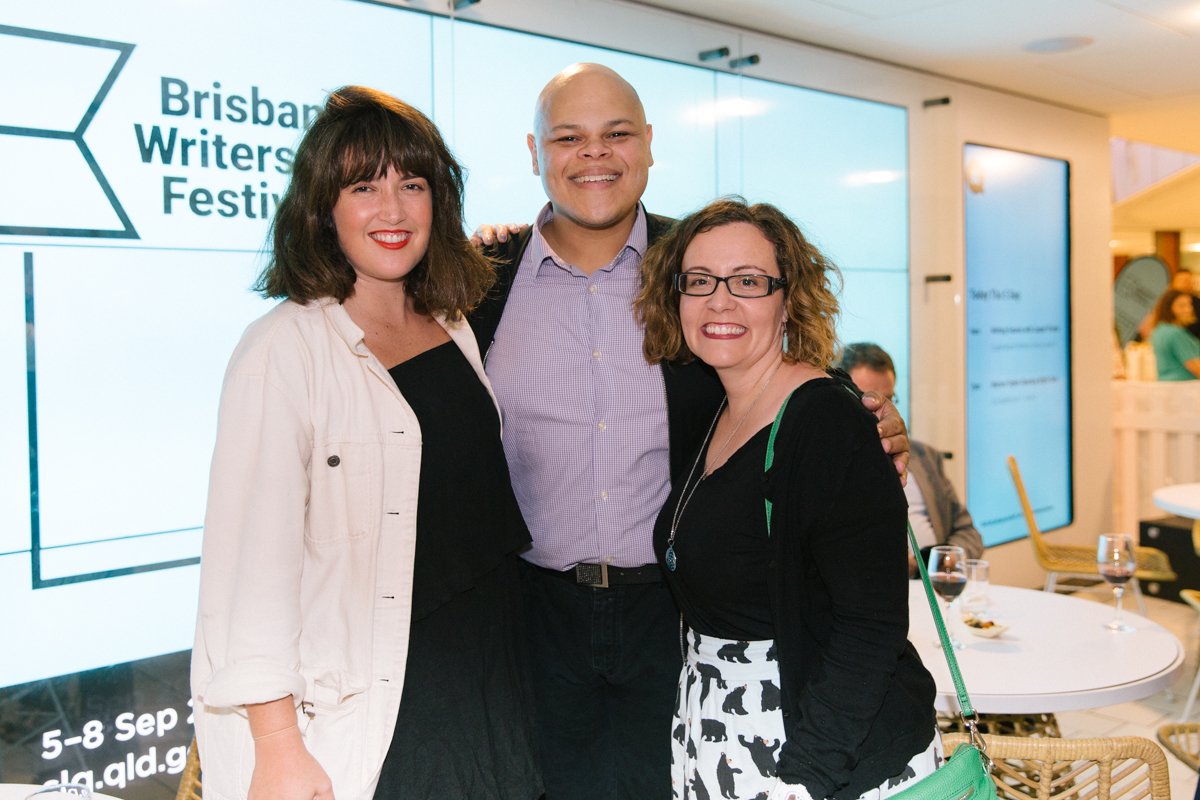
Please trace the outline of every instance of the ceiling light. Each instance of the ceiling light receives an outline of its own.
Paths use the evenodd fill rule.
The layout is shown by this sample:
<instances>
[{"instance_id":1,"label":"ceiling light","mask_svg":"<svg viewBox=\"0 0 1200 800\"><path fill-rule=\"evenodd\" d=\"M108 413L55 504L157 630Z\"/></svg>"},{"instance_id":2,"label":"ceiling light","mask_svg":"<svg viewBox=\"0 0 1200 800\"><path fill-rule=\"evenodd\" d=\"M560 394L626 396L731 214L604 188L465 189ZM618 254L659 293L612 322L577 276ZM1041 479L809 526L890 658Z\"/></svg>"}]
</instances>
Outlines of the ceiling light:
<instances>
[{"instance_id":1,"label":"ceiling light","mask_svg":"<svg viewBox=\"0 0 1200 800\"><path fill-rule=\"evenodd\" d=\"M1050 38L1028 42L1022 46L1022 50L1033 53L1042 54L1056 54L1081 49L1094 43L1094 38L1083 36L1067 36Z\"/></svg>"}]
</instances>

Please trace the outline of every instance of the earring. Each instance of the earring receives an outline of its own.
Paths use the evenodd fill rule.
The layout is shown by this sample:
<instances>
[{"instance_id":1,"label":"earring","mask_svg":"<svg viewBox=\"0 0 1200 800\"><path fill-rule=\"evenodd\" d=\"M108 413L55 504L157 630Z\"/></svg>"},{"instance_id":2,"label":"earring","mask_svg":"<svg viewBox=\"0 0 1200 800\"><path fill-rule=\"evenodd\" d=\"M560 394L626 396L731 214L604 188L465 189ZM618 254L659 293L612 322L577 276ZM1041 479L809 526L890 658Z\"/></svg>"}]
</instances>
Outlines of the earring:
<instances>
[{"instance_id":1,"label":"earring","mask_svg":"<svg viewBox=\"0 0 1200 800\"><path fill-rule=\"evenodd\" d=\"M789 340L787 327L785 323L782 327L782 349L786 354L789 350Z\"/></svg>"}]
</instances>

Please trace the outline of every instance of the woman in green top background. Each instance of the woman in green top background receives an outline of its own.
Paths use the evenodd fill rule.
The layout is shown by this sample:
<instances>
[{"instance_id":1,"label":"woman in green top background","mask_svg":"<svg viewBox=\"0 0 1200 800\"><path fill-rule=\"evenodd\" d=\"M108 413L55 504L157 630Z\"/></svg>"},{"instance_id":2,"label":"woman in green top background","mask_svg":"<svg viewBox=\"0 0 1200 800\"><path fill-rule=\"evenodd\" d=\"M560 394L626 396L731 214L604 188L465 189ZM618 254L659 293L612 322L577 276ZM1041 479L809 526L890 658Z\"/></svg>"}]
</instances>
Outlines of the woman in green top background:
<instances>
[{"instance_id":1,"label":"woman in green top background","mask_svg":"<svg viewBox=\"0 0 1200 800\"><path fill-rule=\"evenodd\" d=\"M1150 339L1155 356L1159 381L1182 381L1200 379L1200 341L1186 329L1197 320L1191 293L1170 289L1159 298L1154 311L1154 326Z\"/></svg>"}]
</instances>

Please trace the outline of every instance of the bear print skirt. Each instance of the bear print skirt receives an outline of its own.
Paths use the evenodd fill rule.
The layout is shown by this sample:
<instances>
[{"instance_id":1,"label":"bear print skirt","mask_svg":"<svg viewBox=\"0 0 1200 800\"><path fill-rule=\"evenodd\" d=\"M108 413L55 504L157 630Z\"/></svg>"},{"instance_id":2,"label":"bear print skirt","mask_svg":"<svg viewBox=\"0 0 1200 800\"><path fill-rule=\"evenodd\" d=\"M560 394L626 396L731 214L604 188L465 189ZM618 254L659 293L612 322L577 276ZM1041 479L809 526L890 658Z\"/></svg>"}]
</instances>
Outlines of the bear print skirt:
<instances>
[{"instance_id":1,"label":"bear print skirt","mask_svg":"<svg viewBox=\"0 0 1200 800\"><path fill-rule=\"evenodd\" d=\"M709 800L714 797L735 800L766 800L776 783L775 772L779 751L785 737L782 717L778 667L772 640L741 642L702 636L688 629L686 659L680 675L672 734L672 796L681 800ZM862 795L860 800L880 800L909 787L912 781L930 775L942 761L941 739L936 734L927 750L913 757L903 772Z\"/></svg>"}]
</instances>

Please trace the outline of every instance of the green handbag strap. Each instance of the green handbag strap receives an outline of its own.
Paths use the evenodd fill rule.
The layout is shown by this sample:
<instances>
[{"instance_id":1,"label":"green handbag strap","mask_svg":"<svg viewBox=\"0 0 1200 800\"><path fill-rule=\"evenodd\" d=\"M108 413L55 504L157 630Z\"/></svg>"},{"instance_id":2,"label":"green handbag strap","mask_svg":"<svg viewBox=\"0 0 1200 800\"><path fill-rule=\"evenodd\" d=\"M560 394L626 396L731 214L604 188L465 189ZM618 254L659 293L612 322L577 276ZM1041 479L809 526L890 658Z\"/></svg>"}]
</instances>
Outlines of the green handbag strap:
<instances>
[{"instance_id":1,"label":"green handbag strap","mask_svg":"<svg viewBox=\"0 0 1200 800\"><path fill-rule=\"evenodd\" d=\"M929 578L926 566L919 556L920 551L910 522L907 527L909 540L913 553L917 555L915 560L919 569L927 598L937 629L943 652L948 665L958 698L960 713L964 721L978 719L974 710L961 675L956 657L950 643L950 638L945 626L941 611Z\"/></svg>"},{"instance_id":2,"label":"green handbag strap","mask_svg":"<svg viewBox=\"0 0 1200 800\"><path fill-rule=\"evenodd\" d=\"M977 718L961 676L957 661L950 643L950 639L924 563L918 556L916 560L942 646L942 651L946 659L957 694L960 714L974 735L974 723ZM771 469L774 459L774 446L778 430L791 396L790 393L781 406L770 431L765 460L764 473ZM764 497L768 537L771 533L772 502ZM913 554L919 555L920 551L910 523L908 529L908 535Z\"/></svg>"},{"instance_id":3,"label":"green handbag strap","mask_svg":"<svg viewBox=\"0 0 1200 800\"><path fill-rule=\"evenodd\" d=\"M774 446L779 427L791 396L790 392L783 402L772 425L767 445L765 460L764 473L769 471L774 461ZM772 501L764 497L768 537L771 535Z\"/></svg>"}]
</instances>

